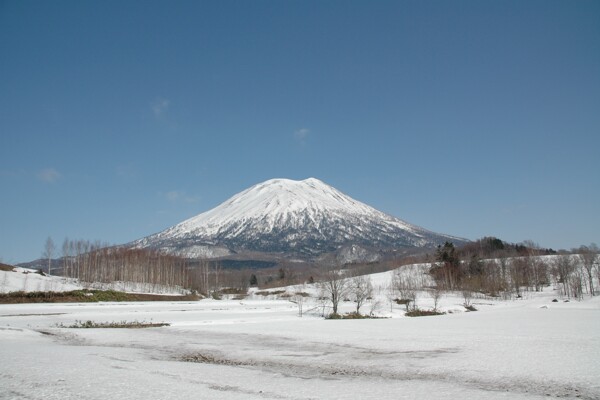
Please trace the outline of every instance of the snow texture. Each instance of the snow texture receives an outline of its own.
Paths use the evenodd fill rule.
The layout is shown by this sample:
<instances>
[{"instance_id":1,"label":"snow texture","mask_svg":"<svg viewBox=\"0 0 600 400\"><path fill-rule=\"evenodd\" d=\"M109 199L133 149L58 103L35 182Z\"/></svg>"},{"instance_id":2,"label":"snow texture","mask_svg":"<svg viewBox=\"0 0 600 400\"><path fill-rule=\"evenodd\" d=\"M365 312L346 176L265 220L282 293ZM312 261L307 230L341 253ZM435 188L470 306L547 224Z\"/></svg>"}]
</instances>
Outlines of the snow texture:
<instances>
[{"instance_id":1,"label":"snow texture","mask_svg":"<svg viewBox=\"0 0 600 400\"><path fill-rule=\"evenodd\" d=\"M523 299L504 301L485 299L473 299L478 312L466 312L458 295L446 294L439 307L450 314L410 319L404 316L404 307L387 302L387 290L393 271L370 275L375 291L373 302L383 302L376 314L388 318L361 320L325 320L320 317L321 305L314 296L306 300L303 317L299 318L297 305L287 300L255 293L243 300L205 300L193 302L170 302L0 305L0 398L5 399L167 399L203 398L218 399L449 399L600 399L600 297L580 301L552 302L558 293L551 287L540 293L528 292ZM168 327L141 329L72 329L59 326L73 324L76 320L102 322L138 321L170 323ZM429 264L417 264L401 268L400 273L413 277L423 275ZM290 293L300 290L317 295L319 289L311 284L284 288ZM419 292L418 302L422 309L433 305L426 292ZM354 302L342 302L342 312L352 311Z\"/></svg>"}]
</instances>

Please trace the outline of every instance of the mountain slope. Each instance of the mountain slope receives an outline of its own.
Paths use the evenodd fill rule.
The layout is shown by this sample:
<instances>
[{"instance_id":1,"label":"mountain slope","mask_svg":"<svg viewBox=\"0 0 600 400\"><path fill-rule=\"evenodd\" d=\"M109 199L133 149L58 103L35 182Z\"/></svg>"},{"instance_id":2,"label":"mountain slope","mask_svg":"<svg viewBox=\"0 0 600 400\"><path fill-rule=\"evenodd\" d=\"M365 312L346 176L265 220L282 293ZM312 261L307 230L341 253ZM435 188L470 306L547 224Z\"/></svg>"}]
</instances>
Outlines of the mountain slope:
<instances>
[{"instance_id":1,"label":"mountain slope","mask_svg":"<svg viewBox=\"0 0 600 400\"><path fill-rule=\"evenodd\" d=\"M163 231L132 243L136 247L152 247L190 257L217 257L245 251L273 253L310 257L355 247L380 250L419 247L432 247L445 241L464 242L466 240L432 232L381 212L344 194L332 187L314 178L301 181L274 179L258 184L238 194L211 210L191 218Z\"/></svg>"}]
</instances>

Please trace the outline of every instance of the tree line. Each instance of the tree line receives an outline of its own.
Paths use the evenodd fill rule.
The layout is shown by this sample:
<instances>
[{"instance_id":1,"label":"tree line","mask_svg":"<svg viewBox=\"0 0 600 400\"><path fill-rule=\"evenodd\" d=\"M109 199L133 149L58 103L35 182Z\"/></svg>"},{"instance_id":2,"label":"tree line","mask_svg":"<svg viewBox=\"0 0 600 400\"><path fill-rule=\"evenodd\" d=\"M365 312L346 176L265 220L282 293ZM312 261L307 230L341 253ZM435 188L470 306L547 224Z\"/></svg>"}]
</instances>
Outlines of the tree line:
<instances>
[{"instance_id":1,"label":"tree line","mask_svg":"<svg viewBox=\"0 0 600 400\"><path fill-rule=\"evenodd\" d=\"M47 265L47 270L49 274L53 272L69 278L73 278L87 284L122 282L142 284L151 290L160 287L167 289L188 289L206 295L220 287L226 280L218 262L199 261L191 265L187 259L152 249L111 246L105 243L82 240L73 240L65 239L62 245L60 256L56 251L56 247L52 239L48 238L45 243L43 256ZM52 258L55 254L61 258L55 263Z\"/></svg>"},{"instance_id":2,"label":"tree line","mask_svg":"<svg viewBox=\"0 0 600 400\"><path fill-rule=\"evenodd\" d=\"M437 286L445 290L467 290L493 296L521 296L523 291L539 291L554 282L560 285L562 295L569 297L580 298L586 294L592 296L596 294L595 282L600 281L600 259L598 247L594 244L573 249L569 252L563 251L559 253L549 249L541 249L532 242L516 245L507 244L496 238L486 237L461 248L457 248L449 242L439 246L434 255L430 272ZM556 255L550 259L543 256L551 254Z\"/></svg>"},{"instance_id":3,"label":"tree line","mask_svg":"<svg viewBox=\"0 0 600 400\"><path fill-rule=\"evenodd\" d=\"M330 269L312 265L301 267L281 263L278 267L258 270L242 269L224 269L219 262L206 260L192 261L156 250L129 248L82 240L64 240L59 265L51 262L56 250L50 237L46 242L44 251L49 273L51 266L65 276L91 283L133 282L147 285L189 289L207 296L224 288L236 289L241 293L253 286L264 288L316 282L336 305L339 300L336 287L327 289L327 285L337 285L341 277L356 276L398 268L402 264L418 262L431 262L429 273L435 284L427 290L453 290L500 297L521 296L523 291L539 291L552 282L557 283L565 297L580 298L586 295L595 295L600 277L598 249L597 245L582 246L569 252L557 252L551 249L542 249L531 242L513 245L492 237L486 237L458 248L449 242L439 246L434 253L419 259L414 257L393 263L350 265ZM406 297L410 298L412 293L424 286L423 282L410 282L398 277L392 285ZM358 292L367 284L359 282L357 277L356 282L342 281L342 296L347 286L354 286ZM542 256L555 253L552 262ZM354 296L361 305L360 295Z\"/></svg>"}]
</instances>

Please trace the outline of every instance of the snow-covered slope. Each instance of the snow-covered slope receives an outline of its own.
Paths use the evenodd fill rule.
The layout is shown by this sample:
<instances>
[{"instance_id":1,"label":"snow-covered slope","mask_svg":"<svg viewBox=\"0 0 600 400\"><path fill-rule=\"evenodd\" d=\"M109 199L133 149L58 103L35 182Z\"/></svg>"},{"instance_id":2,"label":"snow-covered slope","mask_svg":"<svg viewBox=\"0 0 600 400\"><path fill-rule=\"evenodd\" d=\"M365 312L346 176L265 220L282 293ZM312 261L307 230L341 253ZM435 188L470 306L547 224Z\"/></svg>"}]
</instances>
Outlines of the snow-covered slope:
<instances>
[{"instance_id":1,"label":"snow-covered slope","mask_svg":"<svg viewBox=\"0 0 600 400\"><path fill-rule=\"evenodd\" d=\"M357 253L356 248L372 250L397 249L412 247L432 247L445 241L464 242L464 239L434 233L379 211L348 196L315 178L300 181L273 179L256 185L234 196L215 208L178 224L161 232L132 243L134 247L152 247L190 257L218 257L241 251L252 251L314 256L330 252L334 252L354 246L354 250L346 253Z\"/></svg>"},{"instance_id":2,"label":"snow-covered slope","mask_svg":"<svg viewBox=\"0 0 600 400\"><path fill-rule=\"evenodd\" d=\"M109 283L95 282L81 282L78 279L55 275L49 276L45 274L41 274L36 270L18 267L11 271L6 271L0 270L0 293L19 292L62 292L85 289L108 290L113 290L131 293L145 293L177 295L188 294L188 291L180 287L138 282L132 282L114 281Z\"/></svg>"}]
</instances>

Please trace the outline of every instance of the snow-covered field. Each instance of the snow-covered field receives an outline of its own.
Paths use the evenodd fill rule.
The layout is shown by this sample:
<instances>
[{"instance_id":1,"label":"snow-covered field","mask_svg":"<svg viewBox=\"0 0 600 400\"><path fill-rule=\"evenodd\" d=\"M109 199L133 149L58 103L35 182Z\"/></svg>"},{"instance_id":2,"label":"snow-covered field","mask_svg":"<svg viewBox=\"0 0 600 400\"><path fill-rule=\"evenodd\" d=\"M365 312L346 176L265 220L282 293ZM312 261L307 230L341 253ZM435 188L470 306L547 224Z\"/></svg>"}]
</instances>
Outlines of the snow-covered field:
<instances>
[{"instance_id":1,"label":"snow-covered field","mask_svg":"<svg viewBox=\"0 0 600 400\"><path fill-rule=\"evenodd\" d=\"M551 287L546 292L511 301L473 300L479 312L460 312L463 298L448 296L442 299L442 309L455 311L447 315L415 318L403 317L403 306L383 304L378 313L393 318L357 320L325 320L318 316L316 301L306 301L304 317L299 318L297 306L289 301L255 295L243 300L204 300L196 302L173 302L0 305L0 398L7 399L247 399L505 399L568 398L600 399L600 298L582 301L555 302ZM102 322L138 321L171 323L168 327L141 329L84 329L58 328L59 324L72 325L76 320ZM375 287L386 282L389 276L385 273L372 276ZM431 300L423 296L418 300L421 307L431 306ZM344 302L343 311L351 311L353 304ZM385 296L380 291L379 297L383 303Z\"/></svg>"}]
</instances>

